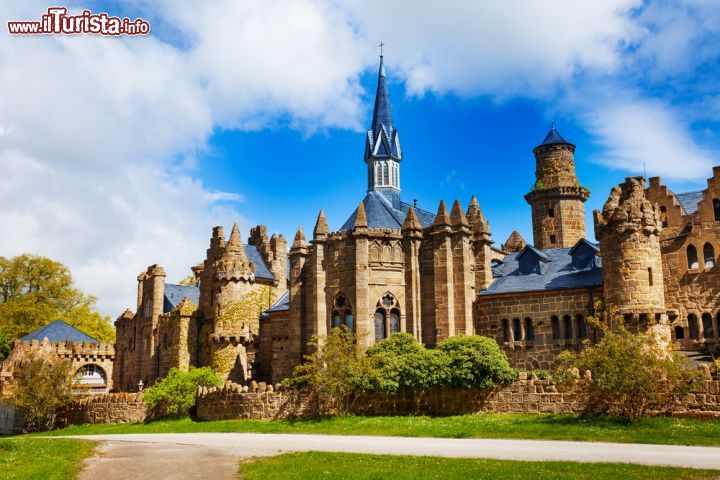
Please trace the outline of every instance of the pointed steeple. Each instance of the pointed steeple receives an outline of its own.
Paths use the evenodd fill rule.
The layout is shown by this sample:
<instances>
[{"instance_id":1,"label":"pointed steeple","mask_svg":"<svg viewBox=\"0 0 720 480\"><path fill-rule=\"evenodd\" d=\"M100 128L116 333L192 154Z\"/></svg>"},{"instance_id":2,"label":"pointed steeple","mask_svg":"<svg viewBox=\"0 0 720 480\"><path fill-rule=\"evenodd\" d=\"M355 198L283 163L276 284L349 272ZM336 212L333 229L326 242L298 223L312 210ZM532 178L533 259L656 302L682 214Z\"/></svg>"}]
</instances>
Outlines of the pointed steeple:
<instances>
[{"instance_id":1,"label":"pointed steeple","mask_svg":"<svg viewBox=\"0 0 720 480\"><path fill-rule=\"evenodd\" d=\"M456 199L453 206L450 216L452 225L458 227L464 226L469 228L469 223L464 213L460 204L459 200Z\"/></svg>"},{"instance_id":2,"label":"pointed steeple","mask_svg":"<svg viewBox=\"0 0 720 480\"><path fill-rule=\"evenodd\" d=\"M450 220L444 200L441 200L438 209L437 214L434 221L433 226L445 226L451 224Z\"/></svg>"},{"instance_id":3,"label":"pointed steeple","mask_svg":"<svg viewBox=\"0 0 720 480\"><path fill-rule=\"evenodd\" d=\"M483 214L478 201L476 197L473 195L466 214L469 223L474 232L482 234L490 235L489 225Z\"/></svg>"},{"instance_id":4,"label":"pointed steeple","mask_svg":"<svg viewBox=\"0 0 720 480\"><path fill-rule=\"evenodd\" d=\"M232 229L231 234L226 245L225 251L229 253L236 253L243 254L245 253L243 245L242 240L237 223L235 223Z\"/></svg>"},{"instance_id":5,"label":"pointed steeple","mask_svg":"<svg viewBox=\"0 0 720 480\"><path fill-rule=\"evenodd\" d=\"M360 202L357 210L355 222L354 227L357 228L367 228L368 226L365 208L364 203Z\"/></svg>"},{"instance_id":6,"label":"pointed steeple","mask_svg":"<svg viewBox=\"0 0 720 480\"><path fill-rule=\"evenodd\" d=\"M520 233L514 230L510 235L504 244L501 245L501 249L509 253L519 252L523 250L527 244L526 242Z\"/></svg>"},{"instance_id":7,"label":"pointed steeple","mask_svg":"<svg viewBox=\"0 0 720 480\"><path fill-rule=\"evenodd\" d=\"M383 56L381 54L378 75L378 83L371 126L366 135L366 144L364 158L368 168L368 191L379 191L385 195L392 204L394 209L400 209L400 163L402 159L402 153L398 133L395 127L388 88Z\"/></svg>"},{"instance_id":8,"label":"pointed steeple","mask_svg":"<svg viewBox=\"0 0 720 480\"><path fill-rule=\"evenodd\" d=\"M301 226L299 226L295 236L294 239L291 249L295 249L302 248L306 247L307 245L303 230Z\"/></svg>"},{"instance_id":9,"label":"pointed steeple","mask_svg":"<svg viewBox=\"0 0 720 480\"><path fill-rule=\"evenodd\" d=\"M407 215L402 226L402 231L411 230L422 230L422 226L417 216L413 207L409 207Z\"/></svg>"},{"instance_id":10,"label":"pointed steeple","mask_svg":"<svg viewBox=\"0 0 720 480\"><path fill-rule=\"evenodd\" d=\"M319 213L315 227L313 233L315 238L319 235L325 235L329 233L329 229L324 211L321 209Z\"/></svg>"},{"instance_id":11,"label":"pointed steeple","mask_svg":"<svg viewBox=\"0 0 720 480\"><path fill-rule=\"evenodd\" d=\"M542 143L535 148L552 145L566 145L571 146L574 150L575 145L565 140L556 128L554 122L553 122L549 131Z\"/></svg>"},{"instance_id":12,"label":"pointed steeple","mask_svg":"<svg viewBox=\"0 0 720 480\"><path fill-rule=\"evenodd\" d=\"M377 136L380 129L384 126L387 134L391 136L394 129L392 110L389 94L387 87L387 82L384 64L383 56L380 56L380 61L378 79L378 84L376 94L373 117L371 127L372 132Z\"/></svg>"}]
</instances>

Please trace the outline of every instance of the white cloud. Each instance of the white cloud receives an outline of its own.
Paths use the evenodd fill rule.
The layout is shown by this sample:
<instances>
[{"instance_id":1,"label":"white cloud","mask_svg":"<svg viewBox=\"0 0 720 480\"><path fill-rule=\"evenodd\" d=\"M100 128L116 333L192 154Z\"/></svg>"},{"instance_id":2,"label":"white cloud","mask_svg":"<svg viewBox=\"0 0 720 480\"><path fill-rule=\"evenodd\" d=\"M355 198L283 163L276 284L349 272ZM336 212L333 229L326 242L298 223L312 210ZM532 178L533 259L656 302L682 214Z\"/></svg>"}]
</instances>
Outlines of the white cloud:
<instances>
[{"instance_id":1,"label":"white cloud","mask_svg":"<svg viewBox=\"0 0 720 480\"><path fill-rule=\"evenodd\" d=\"M573 87L580 76L612 76L628 67L627 43L646 41L646 57L673 50L648 43L654 34L632 14L641 0L458 2L449 7L441 2L354 0L342 4L328 0L220 0L203 2L134 0L138 11L170 29L178 45L157 38L39 37L0 36L0 190L0 224L5 226L0 236L0 255L31 251L67 262L83 290L100 296L103 313L117 315L134 301L134 276L149 263L163 263L172 281L184 276L189 266L202 259L212 225L240 221L246 233L250 221L239 214L242 192L216 192L196 181L196 157L205 151L208 138L218 128L259 129L282 122L306 132L336 128L361 129L363 108L358 78L369 67L376 68L376 42L384 39L392 78L405 80L409 94L437 93L550 98ZM607 108L590 115L590 125L620 165L630 165L644 157L670 159L669 152L681 153L700 168L707 162L707 153L695 146L687 128L678 128L659 104L642 104L633 109ZM4 1L0 22L38 18L48 6L39 0ZM669 171L681 176L682 171L663 159ZM593 110L597 103L585 104L581 114ZM644 131L628 119L644 122Z\"/></svg>"},{"instance_id":2,"label":"white cloud","mask_svg":"<svg viewBox=\"0 0 720 480\"><path fill-rule=\"evenodd\" d=\"M649 175L660 176L670 179L689 179L700 180L709 175L713 164L712 153L696 145L690 133L681 120L664 104L658 101L636 100L619 103L600 109L589 115L587 119L590 131L604 148L605 153L596 159L600 163L632 173L639 174L646 168Z\"/></svg>"}]
</instances>

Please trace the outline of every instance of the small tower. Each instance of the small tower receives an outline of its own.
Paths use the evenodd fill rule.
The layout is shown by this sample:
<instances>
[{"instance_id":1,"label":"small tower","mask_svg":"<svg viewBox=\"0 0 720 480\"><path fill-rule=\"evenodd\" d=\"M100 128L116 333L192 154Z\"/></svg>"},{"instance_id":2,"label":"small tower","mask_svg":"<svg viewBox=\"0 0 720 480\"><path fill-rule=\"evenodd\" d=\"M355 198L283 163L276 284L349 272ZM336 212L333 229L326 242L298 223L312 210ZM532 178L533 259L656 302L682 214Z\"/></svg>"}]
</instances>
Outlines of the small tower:
<instances>
[{"instance_id":1,"label":"small tower","mask_svg":"<svg viewBox=\"0 0 720 480\"><path fill-rule=\"evenodd\" d=\"M629 178L621 185L614 187L602 211L594 210L595 234L600 243L602 259L604 296L607 308L617 308L619 314L633 318L642 315L654 315L660 320L665 313L664 285L661 252L659 238L662 226L658 211L645 197L643 177Z\"/></svg>"},{"instance_id":2,"label":"small tower","mask_svg":"<svg viewBox=\"0 0 720 480\"><path fill-rule=\"evenodd\" d=\"M532 206L533 238L535 247L540 249L572 247L581 238L586 237L584 202L589 198L590 192L579 184L575 172L574 157L575 145L568 142L562 137L553 124L544 141L533 150L536 160L536 182L532 191L525 195L525 199Z\"/></svg>"},{"instance_id":3,"label":"small tower","mask_svg":"<svg viewBox=\"0 0 720 480\"><path fill-rule=\"evenodd\" d=\"M371 129L367 131L364 159L368 169L368 191L380 191L390 200L394 208L400 210L400 163L402 159L402 155L398 133L394 125L389 93L387 87L383 58L381 54L380 61L378 83Z\"/></svg>"}]
</instances>

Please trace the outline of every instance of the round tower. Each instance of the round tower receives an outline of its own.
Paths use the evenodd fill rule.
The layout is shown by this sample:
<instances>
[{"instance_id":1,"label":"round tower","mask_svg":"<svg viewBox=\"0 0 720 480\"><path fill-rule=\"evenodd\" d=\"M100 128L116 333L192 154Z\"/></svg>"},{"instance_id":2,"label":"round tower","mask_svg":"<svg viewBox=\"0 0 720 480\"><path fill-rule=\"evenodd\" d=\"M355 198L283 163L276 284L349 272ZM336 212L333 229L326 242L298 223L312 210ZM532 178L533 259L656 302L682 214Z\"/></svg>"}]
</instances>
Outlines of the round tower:
<instances>
[{"instance_id":1,"label":"round tower","mask_svg":"<svg viewBox=\"0 0 720 480\"><path fill-rule=\"evenodd\" d=\"M658 210L645 197L643 178L627 178L624 183L613 188L602 211L594 210L595 235L600 243L602 259L604 295L607 308L617 308L620 315L635 317L652 314L658 322L665 313L664 287L660 241L659 237L662 227Z\"/></svg>"},{"instance_id":2,"label":"round tower","mask_svg":"<svg viewBox=\"0 0 720 480\"><path fill-rule=\"evenodd\" d=\"M536 182L532 190L524 197L532 208L534 246L541 249L572 247L580 239L586 237L584 203L591 195L587 189L579 185L575 170L574 157L575 145L565 140L553 125L543 142L532 150L536 160Z\"/></svg>"}]
</instances>

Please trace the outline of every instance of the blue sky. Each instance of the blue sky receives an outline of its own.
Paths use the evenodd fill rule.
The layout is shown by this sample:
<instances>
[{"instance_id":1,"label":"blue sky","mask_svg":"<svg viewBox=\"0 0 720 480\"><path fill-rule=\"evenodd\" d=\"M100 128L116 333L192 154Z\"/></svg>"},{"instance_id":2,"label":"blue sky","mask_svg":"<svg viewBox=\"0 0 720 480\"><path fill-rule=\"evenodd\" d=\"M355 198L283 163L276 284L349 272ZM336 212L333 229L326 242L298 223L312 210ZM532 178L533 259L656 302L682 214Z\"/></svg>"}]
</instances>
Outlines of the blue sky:
<instances>
[{"instance_id":1,"label":"blue sky","mask_svg":"<svg viewBox=\"0 0 720 480\"><path fill-rule=\"evenodd\" d=\"M575 143L578 180L593 192L587 205L589 238L593 238L591 211L603 204L612 185L646 170L678 192L703 188L718 158L720 4L715 0L510 0L506 2L433 2L362 0L159 0L89 1L68 4L72 12L84 8L151 21L150 37L114 38L83 35L28 37L0 34L0 90L12 93L0 100L0 224L13 226L0 234L0 256L30 251L69 264L80 289L98 296L102 313L115 316L134 303L135 276L149 265L158 262L168 270L168 281L179 281L204 255L213 226L239 224L244 235L258 222L291 238L299 224L309 233L321 208L326 211L331 228L338 228L365 194L364 136L369 124L377 78L378 42L383 39L396 125L403 145L402 186L404 199L434 212L440 200L467 202L476 194L499 246L514 228L531 241L530 210L523 197L535 180L532 148L543 139L553 120L566 139ZM0 22L38 19L49 5L39 0L6 0L0 13Z\"/></svg>"}]
</instances>

